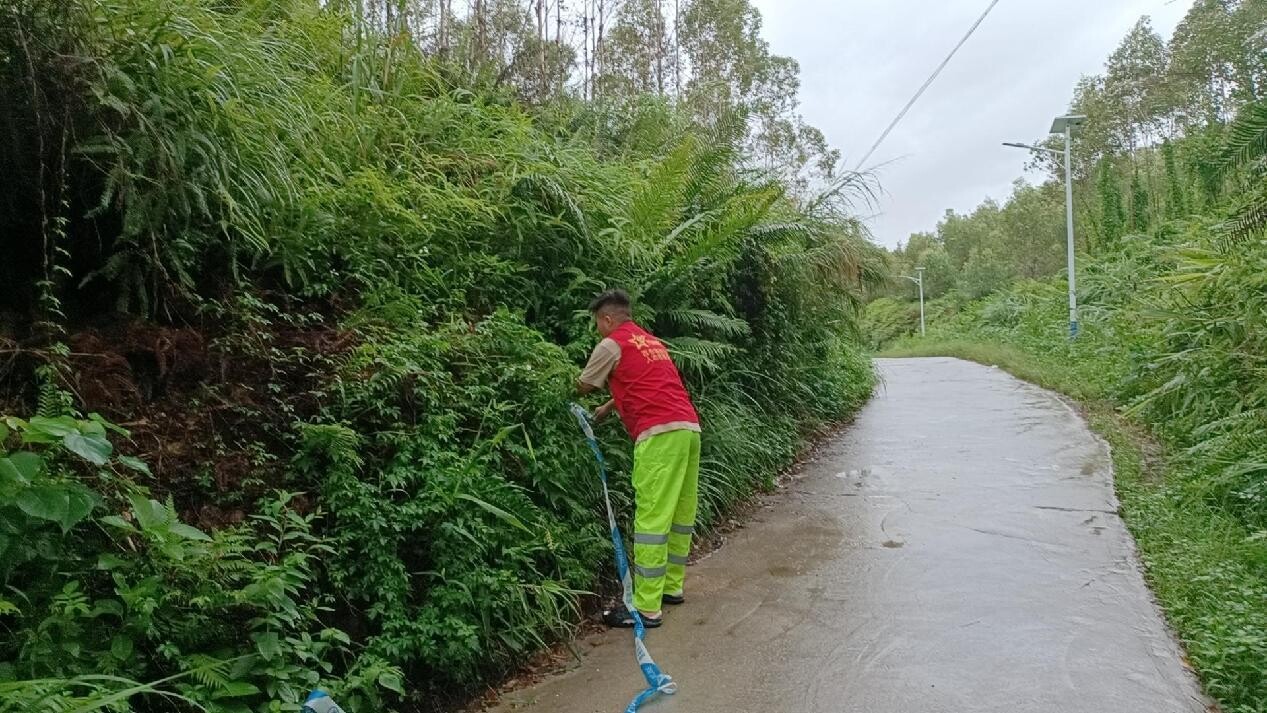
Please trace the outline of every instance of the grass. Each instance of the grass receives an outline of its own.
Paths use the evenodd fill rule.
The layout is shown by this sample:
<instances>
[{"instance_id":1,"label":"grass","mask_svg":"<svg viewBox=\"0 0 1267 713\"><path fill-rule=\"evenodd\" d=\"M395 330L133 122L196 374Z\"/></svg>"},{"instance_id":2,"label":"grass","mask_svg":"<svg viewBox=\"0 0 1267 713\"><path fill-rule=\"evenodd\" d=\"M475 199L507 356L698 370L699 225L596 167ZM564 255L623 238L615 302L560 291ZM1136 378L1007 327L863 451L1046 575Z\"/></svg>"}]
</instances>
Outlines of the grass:
<instances>
[{"instance_id":1,"label":"grass","mask_svg":"<svg viewBox=\"0 0 1267 713\"><path fill-rule=\"evenodd\" d=\"M1267 544L1261 534L1248 533L1244 525L1187 492L1194 480L1182 458L1172 457L1149 431L1126 416L1093 383L1078 377L1075 365L1030 353L1011 345L980 341L935 338L928 340L907 340L878 354L883 357L955 357L1001 368L1017 377L1071 397L1080 404L1091 428L1110 443L1121 514L1135 539L1149 584L1207 691L1229 713L1261 713L1267 710Z\"/></svg>"}]
</instances>

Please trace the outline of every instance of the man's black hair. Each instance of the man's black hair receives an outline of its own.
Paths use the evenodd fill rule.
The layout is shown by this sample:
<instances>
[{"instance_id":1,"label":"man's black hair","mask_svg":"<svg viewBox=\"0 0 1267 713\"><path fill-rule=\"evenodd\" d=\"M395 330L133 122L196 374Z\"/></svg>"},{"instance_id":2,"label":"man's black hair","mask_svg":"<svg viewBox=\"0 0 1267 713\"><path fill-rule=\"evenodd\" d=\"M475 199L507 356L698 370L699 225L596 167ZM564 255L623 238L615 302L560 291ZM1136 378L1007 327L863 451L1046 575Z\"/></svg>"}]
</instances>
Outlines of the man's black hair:
<instances>
[{"instance_id":1,"label":"man's black hair","mask_svg":"<svg viewBox=\"0 0 1267 713\"><path fill-rule=\"evenodd\" d=\"M611 289L603 292L597 295L591 302L588 308L590 312L596 314L605 307L612 306L619 308L626 312L631 311L631 299L627 292L621 289Z\"/></svg>"}]
</instances>

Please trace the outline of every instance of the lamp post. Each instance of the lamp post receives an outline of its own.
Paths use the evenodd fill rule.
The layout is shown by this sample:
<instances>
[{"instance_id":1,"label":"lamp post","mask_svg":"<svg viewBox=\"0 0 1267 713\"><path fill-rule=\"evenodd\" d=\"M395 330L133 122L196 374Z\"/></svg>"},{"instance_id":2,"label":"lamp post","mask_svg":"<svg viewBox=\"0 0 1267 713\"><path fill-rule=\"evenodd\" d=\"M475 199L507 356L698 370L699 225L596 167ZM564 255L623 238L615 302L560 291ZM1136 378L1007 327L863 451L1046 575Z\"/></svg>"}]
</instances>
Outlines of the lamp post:
<instances>
[{"instance_id":1,"label":"lamp post","mask_svg":"<svg viewBox=\"0 0 1267 713\"><path fill-rule=\"evenodd\" d=\"M1050 134L1063 134L1065 146L1063 151L1032 145L1010 142L1003 142L1006 146L1046 152L1063 156L1065 176L1067 243L1068 300L1069 304L1069 334L1071 339L1077 337L1079 328L1078 321L1076 289L1074 228L1073 217L1071 157L1071 138L1073 128L1085 123L1086 117L1081 115L1066 115L1055 118L1051 127Z\"/></svg>"},{"instance_id":2,"label":"lamp post","mask_svg":"<svg viewBox=\"0 0 1267 713\"><path fill-rule=\"evenodd\" d=\"M917 277L913 277L904 275L900 276L917 284L919 291L920 319L920 329L922 337L926 335L924 299L923 283L924 267L916 267Z\"/></svg>"}]
</instances>

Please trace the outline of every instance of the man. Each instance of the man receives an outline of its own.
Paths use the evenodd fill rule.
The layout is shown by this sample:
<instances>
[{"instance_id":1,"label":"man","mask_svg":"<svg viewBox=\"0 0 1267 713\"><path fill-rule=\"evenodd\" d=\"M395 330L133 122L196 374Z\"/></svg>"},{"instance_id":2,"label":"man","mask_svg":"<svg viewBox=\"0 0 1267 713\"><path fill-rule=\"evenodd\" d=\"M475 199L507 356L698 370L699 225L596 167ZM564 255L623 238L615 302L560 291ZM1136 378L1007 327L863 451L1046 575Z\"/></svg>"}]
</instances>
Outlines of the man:
<instances>
[{"instance_id":1,"label":"man","mask_svg":"<svg viewBox=\"0 0 1267 713\"><path fill-rule=\"evenodd\" d=\"M634 546L634 603L647 627L658 627L662 622L662 604L684 603L684 580L697 508L700 447L700 429L698 416L664 344L632 321L630 297L621 289L600 293L589 306L601 338L578 381L578 390L583 394L608 386L613 398L594 411L598 421L615 409L635 443L632 479L635 493ZM623 608L603 614L608 626L632 627L633 616Z\"/></svg>"}]
</instances>

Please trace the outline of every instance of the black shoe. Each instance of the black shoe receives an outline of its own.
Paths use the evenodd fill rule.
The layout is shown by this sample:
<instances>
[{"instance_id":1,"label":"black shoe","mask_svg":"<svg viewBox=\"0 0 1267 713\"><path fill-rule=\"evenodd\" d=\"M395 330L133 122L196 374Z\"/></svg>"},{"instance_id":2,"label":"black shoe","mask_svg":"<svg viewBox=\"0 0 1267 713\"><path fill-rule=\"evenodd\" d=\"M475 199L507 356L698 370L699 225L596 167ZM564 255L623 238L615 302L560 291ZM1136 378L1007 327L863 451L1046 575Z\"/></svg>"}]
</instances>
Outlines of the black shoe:
<instances>
[{"instance_id":1,"label":"black shoe","mask_svg":"<svg viewBox=\"0 0 1267 713\"><path fill-rule=\"evenodd\" d=\"M632 614L627 610L622 607L618 609L603 611L603 620L606 625L613 628L635 628L635 620ZM640 617L645 628L657 628L661 626L663 622L663 617L652 618L642 614Z\"/></svg>"},{"instance_id":2,"label":"black shoe","mask_svg":"<svg viewBox=\"0 0 1267 713\"><path fill-rule=\"evenodd\" d=\"M662 603L672 605L680 605L685 603L685 596L681 594L675 595L666 593L662 595Z\"/></svg>"}]
</instances>

